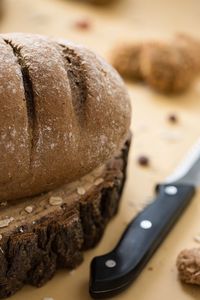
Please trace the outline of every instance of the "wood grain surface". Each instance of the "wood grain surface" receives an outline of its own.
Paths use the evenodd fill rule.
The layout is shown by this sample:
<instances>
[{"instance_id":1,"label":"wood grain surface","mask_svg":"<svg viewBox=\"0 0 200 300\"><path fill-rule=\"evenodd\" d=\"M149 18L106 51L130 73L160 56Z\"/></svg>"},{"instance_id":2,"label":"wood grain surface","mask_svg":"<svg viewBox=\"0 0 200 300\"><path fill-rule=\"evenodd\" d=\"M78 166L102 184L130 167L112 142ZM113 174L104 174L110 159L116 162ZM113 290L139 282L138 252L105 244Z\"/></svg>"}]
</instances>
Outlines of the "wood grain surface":
<instances>
[{"instance_id":1,"label":"wood grain surface","mask_svg":"<svg viewBox=\"0 0 200 300\"><path fill-rule=\"evenodd\" d=\"M89 300L88 288L89 270L89 265L93 256L102 254L112 249L118 240L120 235L131 218L146 205L153 195L155 183L160 182L171 172L184 155L187 150L200 135L200 82L197 81L189 91L179 96L167 96L156 93L144 85L127 83L133 106L133 117L132 128L134 136L129 163L129 173L120 211L116 218L109 224L103 239L96 248L86 253L84 263L73 272L61 271L46 285L39 289L26 286L10 299L15 300L41 300L45 297L51 297L55 300ZM0 24L0 32L16 31L31 32L63 37L88 46L103 56L108 59L115 45L128 41L144 40L151 38L167 39L177 32L186 32L200 37L200 0L162 0L122 0L109 7L99 8L71 0L5 0L4 17ZM180 284L175 266L176 256L182 248L199 246L193 239L200 231L200 193L199 193L139 277L129 289L114 299L133 300L161 300L176 299L185 300L200 299L200 288ZM142 154L147 155L150 160L150 166L146 169L137 165L137 157ZM169 124L167 118L169 113L175 113L180 121L176 125ZM91 26L87 29L78 29L75 23L86 20Z\"/></svg>"}]
</instances>

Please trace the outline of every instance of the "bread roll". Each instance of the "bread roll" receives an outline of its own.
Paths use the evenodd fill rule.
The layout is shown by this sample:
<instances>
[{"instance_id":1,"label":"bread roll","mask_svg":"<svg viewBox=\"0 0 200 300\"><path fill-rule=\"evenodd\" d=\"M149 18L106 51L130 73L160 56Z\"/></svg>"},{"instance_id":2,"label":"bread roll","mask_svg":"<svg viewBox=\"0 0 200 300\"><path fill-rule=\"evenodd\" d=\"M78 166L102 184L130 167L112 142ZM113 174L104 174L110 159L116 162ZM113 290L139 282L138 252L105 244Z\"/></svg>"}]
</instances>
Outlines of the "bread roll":
<instances>
[{"instance_id":1,"label":"bread roll","mask_svg":"<svg viewBox=\"0 0 200 300\"><path fill-rule=\"evenodd\" d=\"M143 75L146 82L155 89L161 92L166 93L179 93L184 91L190 87L196 75L193 60L190 55L183 47L179 47L174 44L170 44L162 42L151 42L142 47L142 51L140 57L140 62L141 72Z\"/></svg>"},{"instance_id":2,"label":"bread roll","mask_svg":"<svg viewBox=\"0 0 200 300\"><path fill-rule=\"evenodd\" d=\"M112 64L122 77L132 80L143 80L143 75L141 71L141 54L143 46L143 44L141 43L137 43L133 44L129 44L120 46L115 50L113 52L111 60Z\"/></svg>"},{"instance_id":3,"label":"bread roll","mask_svg":"<svg viewBox=\"0 0 200 300\"><path fill-rule=\"evenodd\" d=\"M175 36L174 41L175 46L183 51L184 51L189 55L191 60L193 64L193 72L199 73L200 71L200 41L199 39L187 34L183 33L180 33Z\"/></svg>"},{"instance_id":4,"label":"bread roll","mask_svg":"<svg viewBox=\"0 0 200 300\"><path fill-rule=\"evenodd\" d=\"M75 45L65 40L54 40L44 36L18 33L0 35L0 164L1 168L0 177L0 200L2 201L36 195L77 179L104 163L114 155L122 146L126 139L130 123L131 112L129 98L123 83L116 71L99 57L83 47Z\"/></svg>"}]
</instances>

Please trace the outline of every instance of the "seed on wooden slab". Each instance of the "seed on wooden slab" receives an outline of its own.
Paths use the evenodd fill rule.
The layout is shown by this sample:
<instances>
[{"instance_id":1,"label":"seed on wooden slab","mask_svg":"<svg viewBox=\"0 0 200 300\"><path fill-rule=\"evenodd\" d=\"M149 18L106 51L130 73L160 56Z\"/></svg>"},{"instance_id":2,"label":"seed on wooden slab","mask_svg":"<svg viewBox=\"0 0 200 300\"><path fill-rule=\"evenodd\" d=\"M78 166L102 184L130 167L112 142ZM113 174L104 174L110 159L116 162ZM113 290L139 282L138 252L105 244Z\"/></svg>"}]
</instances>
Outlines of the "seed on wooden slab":
<instances>
[{"instance_id":1,"label":"seed on wooden slab","mask_svg":"<svg viewBox=\"0 0 200 300\"><path fill-rule=\"evenodd\" d=\"M43 300L55 300L51 297L44 297Z\"/></svg>"},{"instance_id":2,"label":"seed on wooden slab","mask_svg":"<svg viewBox=\"0 0 200 300\"><path fill-rule=\"evenodd\" d=\"M94 185L97 186L104 182L104 179L102 178L98 178L94 181Z\"/></svg>"},{"instance_id":3,"label":"seed on wooden slab","mask_svg":"<svg viewBox=\"0 0 200 300\"><path fill-rule=\"evenodd\" d=\"M25 211L28 213L32 213L33 209L33 207L31 206L27 206L26 208L25 206Z\"/></svg>"},{"instance_id":4,"label":"seed on wooden slab","mask_svg":"<svg viewBox=\"0 0 200 300\"><path fill-rule=\"evenodd\" d=\"M84 195L86 192L84 188L82 187L78 187L77 189L77 193L80 195Z\"/></svg>"},{"instance_id":5,"label":"seed on wooden slab","mask_svg":"<svg viewBox=\"0 0 200 300\"><path fill-rule=\"evenodd\" d=\"M3 237L0 233L0 239L1 241Z\"/></svg>"},{"instance_id":6,"label":"seed on wooden slab","mask_svg":"<svg viewBox=\"0 0 200 300\"><path fill-rule=\"evenodd\" d=\"M8 226L14 219L15 218L10 218L6 219L0 220L0 228L3 228Z\"/></svg>"},{"instance_id":7,"label":"seed on wooden slab","mask_svg":"<svg viewBox=\"0 0 200 300\"><path fill-rule=\"evenodd\" d=\"M57 206L62 204L63 203L63 199L61 197L57 196L51 196L49 200L49 204L53 206Z\"/></svg>"}]
</instances>

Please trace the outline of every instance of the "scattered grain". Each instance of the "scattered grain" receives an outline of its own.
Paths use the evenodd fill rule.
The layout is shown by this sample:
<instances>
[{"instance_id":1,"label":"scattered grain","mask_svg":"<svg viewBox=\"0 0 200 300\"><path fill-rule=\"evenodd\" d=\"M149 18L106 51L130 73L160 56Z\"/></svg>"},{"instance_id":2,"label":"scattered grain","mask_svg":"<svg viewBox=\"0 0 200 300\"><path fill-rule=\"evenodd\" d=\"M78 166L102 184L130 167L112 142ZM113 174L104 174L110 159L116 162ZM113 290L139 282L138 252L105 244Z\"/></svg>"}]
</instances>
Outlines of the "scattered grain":
<instances>
[{"instance_id":1,"label":"scattered grain","mask_svg":"<svg viewBox=\"0 0 200 300\"><path fill-rule=\"evenodd\" d=\"M77 189L77 193L80 195L84 195L86 192L84 188L82 187L78 187Z\"/></svg>"},{"instance_id":2,"label":"scattered grain","mask_svg":"<svg viewBox=\"0 0 200 300\"><path fill-rule=\"evenodd\" d=\"M32 206L27 206L26 208L25 206L25 211L30 214L31 212L32 214L33 208Z\"/></svg>"},{"instance_id":3,"label":"scattered grain","mask_svg":"<svg viewBox=\"0 0 200 300\"><path fill-rule=\"evenodd\" d=\"M94 181L94 185L97 186L104 182L104 179L102 178L98 178Z\"/></svg>"},{"instance_id":4,"label":"scattered grain","mask_svg":"<svg viewBox=\"0 0 200 300\"><path fill-rule=\"evenodd\" d=\"M49 204L53 206L57 206L62 204L63 203L63 199L61 197L57 196L51 196L49 200Z\"/></svg>"},{"instance_id":5,"label":"scattered grain","mask_svg":"<svg viewBox=\"0 0 200 300\"><path fill-rule=\"evenodd\" d=\"M0 220L0 228L3 228L8 226L14 219L15 218L8 218L6 219Z\"/></svg>"}]
</instances>

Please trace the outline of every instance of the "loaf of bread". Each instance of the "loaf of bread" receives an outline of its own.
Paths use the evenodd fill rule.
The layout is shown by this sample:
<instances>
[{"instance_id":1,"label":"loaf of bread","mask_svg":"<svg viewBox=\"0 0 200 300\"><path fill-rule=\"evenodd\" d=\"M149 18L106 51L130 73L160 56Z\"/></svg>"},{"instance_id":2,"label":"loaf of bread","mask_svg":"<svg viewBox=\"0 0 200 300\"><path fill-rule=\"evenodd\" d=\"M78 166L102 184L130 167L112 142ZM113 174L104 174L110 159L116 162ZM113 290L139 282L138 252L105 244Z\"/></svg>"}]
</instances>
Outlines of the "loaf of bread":
<instances>
[{"instance_id":1,"label":"loaf of bread","mask_svg":"<svg viewBox=\"0 0 200 300\"><path fill-rule=\"evenodd\" d=\"M75 45L65 40L54 40L44 36L28 34L14 33L14 34L0 34L0 171L0 200L4 201L32 196L51 190L60 185L73 181L106 162L122 147L126 139L130 123L130 105L129 98L123 83L117 72L98 56L83 47Z\"/></svg>"}]
</instances>

